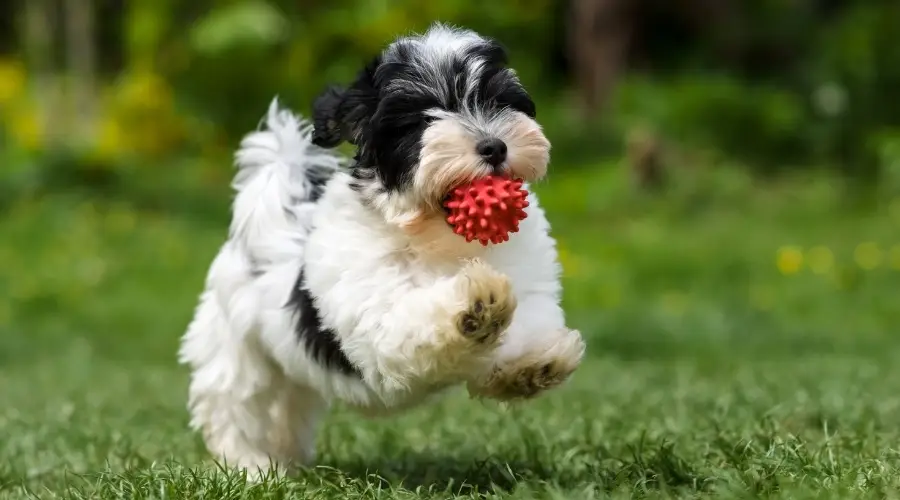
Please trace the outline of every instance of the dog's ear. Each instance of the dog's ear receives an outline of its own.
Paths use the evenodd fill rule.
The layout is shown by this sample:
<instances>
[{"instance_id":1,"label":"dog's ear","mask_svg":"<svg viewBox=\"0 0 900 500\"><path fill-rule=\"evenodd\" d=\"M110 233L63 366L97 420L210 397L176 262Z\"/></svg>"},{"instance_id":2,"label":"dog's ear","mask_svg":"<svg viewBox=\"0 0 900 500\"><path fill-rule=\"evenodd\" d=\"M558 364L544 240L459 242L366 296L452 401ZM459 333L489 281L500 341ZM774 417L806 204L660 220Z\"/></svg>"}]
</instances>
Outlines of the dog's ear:
<instances>
[{"instance_id":1,"label":"dog's ear","mask_svg":"<svg viewBox=\"0 0 900 500\"><path fill-rule=\"evenodd\" d=\"M313 107L313 120L314 128L312 138L313 143L321 147L332 148L343 142L342 125L339 116L340 110L346 94L346 90L335 87L329 87L314 100Z\"/></svg>"},{"instance_id":2,"label":"dog's ear","mask_svg":"<svg viewBox=\"0 0 900 500\"><path fill-rule=\"evenodd\" d=\"M376 86L375 73L381 61L379 56L373 60L362 70L353 84L347 88L329 87L313 102L313 120L314 124L313 143L321 147L334 147L345 141L357 144L370 119L374 114L378 104L379 96Z\"/></svg>"}]
</instances>

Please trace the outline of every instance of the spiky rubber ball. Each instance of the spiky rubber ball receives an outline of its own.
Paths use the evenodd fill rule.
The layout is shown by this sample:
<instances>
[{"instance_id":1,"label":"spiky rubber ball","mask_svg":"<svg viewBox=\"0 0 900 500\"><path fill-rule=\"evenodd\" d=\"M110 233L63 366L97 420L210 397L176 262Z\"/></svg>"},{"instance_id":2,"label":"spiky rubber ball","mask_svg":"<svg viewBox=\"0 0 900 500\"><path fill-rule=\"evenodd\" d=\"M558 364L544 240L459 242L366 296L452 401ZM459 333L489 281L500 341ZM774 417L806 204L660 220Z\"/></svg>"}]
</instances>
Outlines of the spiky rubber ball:
<instances>
[{"instance_id":1,"label":"spiky rubber ball","mask_svg":"<svg viewBox=\"0 0 900 500\"><path fill-rule=\"evenodd\" d=\"M509 240L509 233L519 232L519 222L528 216L524 209L528 206L527 191L522 189L523 181L500 176L488 176L479 178L468 184L454 188L443 204L450 213L446 220L453 228L455 233L465 237L467 242L477 240L485 247L489 242L498 244Z\"/></svg>"}]
</instances>

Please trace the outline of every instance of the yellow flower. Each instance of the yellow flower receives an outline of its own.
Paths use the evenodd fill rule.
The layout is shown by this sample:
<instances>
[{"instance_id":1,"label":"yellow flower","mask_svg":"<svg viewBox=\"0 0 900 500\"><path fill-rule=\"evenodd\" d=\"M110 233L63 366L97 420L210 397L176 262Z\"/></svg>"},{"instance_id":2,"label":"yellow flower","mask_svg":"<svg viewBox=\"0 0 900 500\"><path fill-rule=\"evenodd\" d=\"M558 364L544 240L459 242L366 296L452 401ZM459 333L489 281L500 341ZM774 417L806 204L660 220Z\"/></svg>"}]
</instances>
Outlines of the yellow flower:
<instances>
[{"instance_id":1,"label":"yellow flower","mask_svg":"<svg viewBox=\"0 0 900 500\"><path fill-rule=\"evenodd\" d=\"M171 103L171 89L161 75L147 71L139 71L127 75L123 83L120 95L126 108L132 109L160 109Z\"/></svg>"},{"instance_id":2,"label":"yellow flower","mask_svg":"<svg viewBox=\"0 0 900 500\"><path fill-rule=\"evenodd\" d=\"M793 246L779 248L776 258L776 264L780 272L785 275L793 275L800 271L802 267L804 259L802 251L799 247Z\"/></svg>"},{"instance_id":3,"label":"yellow flower","mask_svg":"<svg viewBox=\"0 0 900 500\"><path fill-rule=\"evenodd\" d=\"M26 74L23 64L18 60L0 59L0 106L12 102L24 93L25 88Z\"/></svg>"},{"instance_id":4,"label":"yellow flower","mask_svg":"<svg viewBox=\"0 0 900 500\"><path fill-rule=\"evenodd\" d=\"M106 115L102 119L96 139L96 149L94 152L100 159L109 159L114 157L125 143L121 127L115 116Z\"/></svg>"},{"instance_id":5,"label":"yellow flower","mask_svg":"<svg viewBox=\"0 0 900 500\"><path fill-rule=\"evenodd\" d=\"M824 246L818 246L811 249L808 253L808 260L810 269L816 274L822 275L830 272L834 266L834 256L831 250Z\"/></svg>"},{"instance_id":6,"label":"yellow flower","mask_svg":"<svg viewBox=\"0 0 900 500\"><path fill-rule=\"evenodd\" d=\"M883 257L883 252L875 242L865 242L858 245L854 252L854 258L858 266L866 270L873 270L881 264Z\"/></svg>"},{"instance_id":7,"label":"yellow flower","mask_svg":"<svg viewBox=\"0 0 900 500\"><path fill-rule=\"evenodd\" d=\"M29 150L37 150L43 142L43 132L39 116L36 110L22 109L18 109L11 117L9 129L10 134L14 141L22 147Z\"/></svg>"}]
</instances>

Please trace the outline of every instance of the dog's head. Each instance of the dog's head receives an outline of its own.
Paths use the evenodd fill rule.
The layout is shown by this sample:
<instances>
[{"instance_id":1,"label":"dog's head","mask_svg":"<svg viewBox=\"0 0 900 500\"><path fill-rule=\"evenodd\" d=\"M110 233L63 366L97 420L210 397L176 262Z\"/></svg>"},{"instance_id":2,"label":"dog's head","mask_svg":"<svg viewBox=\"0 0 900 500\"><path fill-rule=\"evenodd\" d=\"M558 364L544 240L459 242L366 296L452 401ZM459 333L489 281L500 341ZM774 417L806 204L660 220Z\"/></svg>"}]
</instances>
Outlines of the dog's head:
<instances>
[{"instance_id":1,"label":"dog's head","mask_svg":"<svg viewBox=\"0 0 900 500\"><path fill-rule=\"evenodd\" d=\"M357 146L356 163L353 168L354 187L390 219L408 220L429 212L440 211L443 199L453 187L489 174L501 173L530 182L542 178L546 174L550 145L535 119L535 105L513 70L507 66L507 53L501 45L472 31L435 24L424 34L399 38L362 70L355 81L346 88L329 88L314 103L314 142L321 147L334 147L345 141Z\"/></svg>"}]
</instances>

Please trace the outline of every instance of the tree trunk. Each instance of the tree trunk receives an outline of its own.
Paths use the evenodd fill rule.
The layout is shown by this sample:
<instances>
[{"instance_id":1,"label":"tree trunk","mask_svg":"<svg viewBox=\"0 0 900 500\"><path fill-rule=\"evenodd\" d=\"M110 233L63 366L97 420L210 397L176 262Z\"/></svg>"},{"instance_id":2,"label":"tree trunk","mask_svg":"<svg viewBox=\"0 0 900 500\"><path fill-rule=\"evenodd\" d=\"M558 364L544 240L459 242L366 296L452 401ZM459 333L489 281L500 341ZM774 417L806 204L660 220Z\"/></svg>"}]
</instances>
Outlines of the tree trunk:
<instances>
[{"instance_id":1,"label":"tree trunk","mask_svg":"<svg viewBox=\"0 0 900 500\"><path fill-rule=\"evenodd\" d=\"M631 33L630 4L633 0L574 0L571 13L569 47L579 94L582 116L586 120L592 120L602 111L625 63Z\"/></svg>"},{"instance_id":2,"label":"tree trunk","mask_svg":"<svg viewBox=\"0 0 900 500\"><path fill-rule=\"evenodd\" d=\"M94 130L96 98L96 49L93 38L95 18L94 0L64 0L66 61L69 106L69 132L78 135L80 139L91 139Z\"/></svg>"},{"instance_id":3,"label":"tree trunk","mask_svg":"<svg viewBox=\"0 0 900 500\"><path fill-rule=\"evenodd\" d=\"M53 57L53 37L56 14L52 0L24 0L23 13L22 45L26 61L33 84L32 91L37 97L39 108L39 133L50 148L55 145L60 136L57 120L53 116L53 111L59 109L60 94L55 75Z\"/></svg>"}]
</instances>

